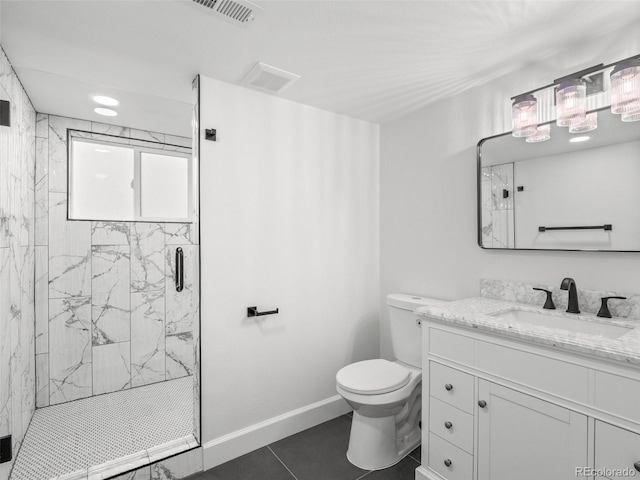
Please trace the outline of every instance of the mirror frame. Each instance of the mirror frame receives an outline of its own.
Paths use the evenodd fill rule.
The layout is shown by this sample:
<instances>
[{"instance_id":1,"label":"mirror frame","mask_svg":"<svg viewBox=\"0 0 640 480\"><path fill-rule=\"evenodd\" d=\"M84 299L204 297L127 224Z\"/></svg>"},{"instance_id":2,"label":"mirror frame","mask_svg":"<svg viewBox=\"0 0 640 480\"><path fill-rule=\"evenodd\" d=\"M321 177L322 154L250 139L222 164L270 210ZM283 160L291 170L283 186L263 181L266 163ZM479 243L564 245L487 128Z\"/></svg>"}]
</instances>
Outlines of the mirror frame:
<instances>
[{"instance_id":1,"label":"mirror frame","mask_svg":"<svg viewBox=\"0 0 640 480\"><path fill-rule=\"evenodd\" d=\"M507 248L485 247L482 243L482 195L481 174L482 146L486 141L506 136L511 135L512 131L502 133L483 138L477 143L476 150L476 159L477 171L476 175L477 227L477 240L478 246L484 250L503 251L536 251L540 252L549 251L594 252L598 253L602 252L607 253L640 253L640 250L621 250L581 249L551 248ZM601 112L609 109L611 107L608 106L591 110L588 112ZM539 125L553 124L557 121L553 120Z\"/></svg>"}]
</instances>

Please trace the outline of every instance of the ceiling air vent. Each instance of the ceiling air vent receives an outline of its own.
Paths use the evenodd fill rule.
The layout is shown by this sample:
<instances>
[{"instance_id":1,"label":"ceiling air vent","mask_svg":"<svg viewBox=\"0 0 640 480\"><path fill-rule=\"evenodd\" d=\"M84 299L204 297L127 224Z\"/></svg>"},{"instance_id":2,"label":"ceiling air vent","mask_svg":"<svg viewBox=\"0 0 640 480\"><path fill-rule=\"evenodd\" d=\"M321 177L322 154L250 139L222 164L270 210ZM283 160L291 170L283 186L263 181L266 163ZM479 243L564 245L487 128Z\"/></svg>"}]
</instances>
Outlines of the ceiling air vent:
<instances>
[{"instance_id":1,"label":"ceiling air vent","mask_svg":"<svg viewBox=\"0 0 640 480\"><path fill-rule=\"evenodd\" d=\"M195 3L207 8L209 12L233 24L246 27L262 12L262 8L248 1L242 0L193 0Z\"/></svg>"},{"instance_id":2,"label":"ceiling air vent","mask_svg":"<svg viewBox=\"0 0 640 480\"><path fill-rule=\"evenodd\" d=\"M300 78L300 76L266 64L258 62L244 78L241 82L244 85L257 89L271 93L281 93L293 83Z\"/></svg>"}]
</instances>

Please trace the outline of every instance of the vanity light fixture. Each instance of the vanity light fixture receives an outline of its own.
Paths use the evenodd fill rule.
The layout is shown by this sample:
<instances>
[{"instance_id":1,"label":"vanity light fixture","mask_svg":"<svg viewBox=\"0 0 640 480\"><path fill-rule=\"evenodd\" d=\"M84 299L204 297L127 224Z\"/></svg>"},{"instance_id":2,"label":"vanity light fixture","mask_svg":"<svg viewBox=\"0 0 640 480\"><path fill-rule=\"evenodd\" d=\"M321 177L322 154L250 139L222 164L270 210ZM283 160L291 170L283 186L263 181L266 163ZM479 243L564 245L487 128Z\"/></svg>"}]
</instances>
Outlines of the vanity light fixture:
<instances>
[{"instance_id":1,"label":"vanity light fixture","mask_svg":"<svg viewBox=\"0 0 640 480\"><path fill-rule=\"evenodd\" d=\"M615 114L623 114L623 120L625 114L640 113L640 59L636 58L632 58L623 61L617 64L611 73L611 112ZM629 122L634 120L625 120Z\"/></svg>"},{"instance_id":2,"label":"vanity light fixture","mask_svg":"<svg viewBox=\"0 0 640 480\"><path fill-rule=\"evenodd\" d=\"M559 84L556 90L556 122L558 126L567 127L585 122L586 106L586 84L579 78L566 80Z\"/></svg>"},{"instance_id":3,"label":"vanity light fixture","mask_svg":"<svg viewBox=\"0 0 640 480\"><path fill-rule=\"evenodd\" d=\"M98 107L94 109L94 112L100 115L113 117L118 115L118 113L114 110L107 108Z\"/></svg>"},{"instance_id":4,"label":"vanity light fixture","mask_svg":"<svg viewBox=\"0 0 640 480\"><path fill-rule=\"evenodd\" d=\"M588 136L582 136L578 137L574 137L569 140L569 142L574 143L578 143L586 141L587 141L591 138Z\"/></svg>"},{"instance_id":5,"label":"vanity light fixture","mask_svg":"<svg viewBox=\"0 0 640 480\"><path fill-rule=\"evenodd\" d=\"M531 94L525 94L515 98L512 105L512 112L513 126L512 135L515 137L529 137L535 134L538 128L537 119L537 99Z\"/></svg>"},{"instance_id":6,"label":"vanity light fixture","mask_svg":"<svg viewBox=\"0 0 640 480\"><path fill-rule=\"evenodd\" d=\"M526 142L531 143L537 143L546 141L550 139L550 135L551 125L547 123L543 125L539 125L536 131L533 135L526 137Z\"/></svg>"},{"instance_id":7,"label":"vanity light fixture","mask_svg":"<svg viewBox=\"0 0 640 480\"><path fill-rule=\"evenodd\" d=\"M525 138L527 142L532 143L548 140L550 135L545 128L539 129L537 116L540 115L540 122L552 121L554 109L556 125L560 127L568 127L570 133L583 133L597 129L597 111L610 103L611 113L620 114L622 122L633 122L640 121L640 54L607 65L599 64L554 80L552 83L512 97L512 117L513 125L512 136ZM612 84L608 87L605 82L605 75L609 75Z\"/></svg>"},{"instance_id":8,"label":"vanity light fixture","mask_svg":"<svg viewBox=\"0 0 640 480\"><path fill-rule=\"evenodd\" d=\"M586 115L584 121L580 123L572 124L574 125L569 126L569 133L584 133L596 129L598 124L597 121L597 112L593 112Z\"/></svg>"},{"instance_id":9,"label":"vanity light fixture","mask_svg":"<svg viewBox=\"0 0 640 480\"><path fill-rule=\"evenodd\" d=\"M640 109L639 111L626 113L622 114L621 120L624 122L631 122L640 121Z\"/></svg>"},{"instance_id":10,"label":"vanity light fixture","mask_svg":"<svg viewBox=\"0 0 640 480\"><path fill-rule=\"evenodd\" d=\"M101 105L108 106L115 106L119 105L119 101L113 98L105 96L99 96L99 95L93 97L93 101Z\"/></svg>"}]
</instances>

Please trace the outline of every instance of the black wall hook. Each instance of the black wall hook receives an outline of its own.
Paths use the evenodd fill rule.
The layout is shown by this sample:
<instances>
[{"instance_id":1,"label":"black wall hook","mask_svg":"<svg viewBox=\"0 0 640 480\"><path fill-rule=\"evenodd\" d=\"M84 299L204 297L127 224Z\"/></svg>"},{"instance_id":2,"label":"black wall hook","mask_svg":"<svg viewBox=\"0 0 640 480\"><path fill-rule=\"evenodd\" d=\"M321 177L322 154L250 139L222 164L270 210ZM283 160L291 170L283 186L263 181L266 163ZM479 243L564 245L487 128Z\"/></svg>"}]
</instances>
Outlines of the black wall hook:
<instances>
[{"instance_id":1,"label":"black wall hook","mask_svg":"<svg viewBox=\"0 0 640 480\"><path fill-rule=\"evenodd\" d=\"M254 317L268 315L276 314L280 313L278 308L274 310L270 311L258 312L258 310L256 306L251 306L253 307L247 307L247 316L250 317Z\"/></svg>"}]
</instances>

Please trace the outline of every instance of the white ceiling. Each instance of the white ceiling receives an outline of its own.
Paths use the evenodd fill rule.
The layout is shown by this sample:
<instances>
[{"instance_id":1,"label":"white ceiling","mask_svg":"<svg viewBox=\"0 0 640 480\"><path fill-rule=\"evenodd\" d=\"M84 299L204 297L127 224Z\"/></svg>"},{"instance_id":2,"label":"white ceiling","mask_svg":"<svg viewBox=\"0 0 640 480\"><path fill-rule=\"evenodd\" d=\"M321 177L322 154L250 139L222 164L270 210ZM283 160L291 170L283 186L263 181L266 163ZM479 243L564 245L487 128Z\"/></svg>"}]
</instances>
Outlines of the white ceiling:
<instances>
[{"instance_id":1,"label":"white ceiling","mask_svg":"<svg viewBox=\"0 0 640 480\"><path fill-rule=\"evenodd\" d=\"M198 74L237 84L258 60L303 76L281 95L285 98L380 124L420 108L432 102L532 64L544 64L545 60L594 36L603 35L640 20L640 1L540 0L465 1L395 0L255 0L265 11L247 28L238 27L213 16L190 0L28 0L0 0L0 41L38 111L188 135L191 105L191 80ZM94 115L90 96L97 94L112 95L120 100L119 116L114 119Z\"/></svg>"}]
</instances>

